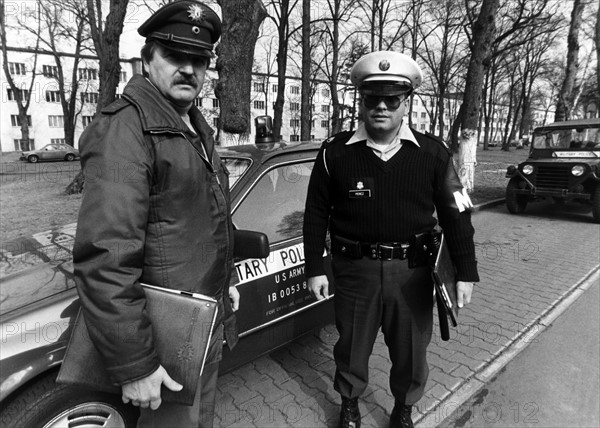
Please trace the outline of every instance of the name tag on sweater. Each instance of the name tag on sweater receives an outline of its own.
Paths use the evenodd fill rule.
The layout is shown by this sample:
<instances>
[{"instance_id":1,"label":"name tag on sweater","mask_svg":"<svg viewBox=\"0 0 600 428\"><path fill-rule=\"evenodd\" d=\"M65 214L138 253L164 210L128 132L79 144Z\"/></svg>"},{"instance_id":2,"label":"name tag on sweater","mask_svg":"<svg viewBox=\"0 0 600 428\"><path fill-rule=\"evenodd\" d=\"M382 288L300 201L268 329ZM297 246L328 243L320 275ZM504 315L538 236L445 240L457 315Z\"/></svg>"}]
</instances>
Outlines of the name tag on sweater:
<instances>
[{"instance_id":1,"label":"name tag on sweater","mask_svg":"<svg viewBox=\"0 0 600 428\"><path fill-rule=\"evenodd\" d=\"M353 179L350 185L349 198L353 199L362 198L372 198L372 193L373 179L369 177L364 178Z\"/></svg>"}]
</instances>

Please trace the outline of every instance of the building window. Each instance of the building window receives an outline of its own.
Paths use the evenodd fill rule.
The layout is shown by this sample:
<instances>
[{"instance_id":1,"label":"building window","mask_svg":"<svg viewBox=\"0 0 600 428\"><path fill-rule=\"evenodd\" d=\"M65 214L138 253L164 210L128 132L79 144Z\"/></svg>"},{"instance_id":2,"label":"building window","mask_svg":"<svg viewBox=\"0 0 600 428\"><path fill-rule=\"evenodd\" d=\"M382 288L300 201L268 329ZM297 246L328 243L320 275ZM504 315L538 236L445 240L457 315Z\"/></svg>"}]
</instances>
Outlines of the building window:
<instances>
[{"instance_id":1,"label":"building window","mask_svg":"<svg viewBox=\"0 0 600 428\"><path fill-rule=\"evenodd\" d=\"M115 100L120 99L122 98L122 94L118 93L115 93Z\"/></svg>"},{"instance_id":2,"label":"building window","mask_svg":"<svg viewBox=\"0 0 600 428\"><path fill-rule=\"evenodd\" d=\"M312 112L315 112L316 111L316 107L313 103L311 106Z\"/></svg>"},{"instance_id":3,"label":"building window","mask_svg":"<svg viewBox=\"0 0 600 428\"><path fill-rule=\"evenodd\" d=\"M81 99L82 103L89 103L96 104L98 101L98 93L96 92L82 92L81 95Z\"/></svg>"},{"instance_id":4,"label":"building window","mask_svg":"<svg viewBox=\"0 0 600 428\"><path fill-rule=\"evenodd\" d=\"M329 124L330 123L326 120L322 120L321 123L321 128L328 128Z\"/></svg>"},{"instance_id":5,"label":"building window","mask_svg":"<svg viewBox=\"0 0 600 428\"><path fill-rule=\"evenodd\" d=\"M418 104L418 99L414 98L413 101L413 106L418 106L419 102Z\"/></svg>"},{"instance_id":6,"label":"building window","mask_svg":"<svg viewBox=\"0 0 600 428\"><path fill-rule=\"evenodd\" d=\"M194 105L197 107L202 107L202 97L196 97L194 101Z\"/></svg>"},{"instance_id":7,"label":"building window","mask_svg":"<svg viewBox=\"0 0 600 428\"><path fill-rule=\"evenodd\" d=\"M427 115L426 112L421 112L421 117L422 119L426 119Z\"/></svg>"},{"instance_id":8,"label":"building window","mask_svg":"<svg viewBox=\"0 0 600 428\"><path fill-rule=\"evenodd\" d=\"M64 127L64 117L61 115L49 115L48 118L49 126L52 127Z\"/></svg>"},{"instance_id":9,"label":"building window","mask_svg":"<svg viewBox=\"0 0 600 428\"><path fill-rule=\"evenodd\" d=\"M60 96L59 91L46 91L45 97L47 102L56 102L56 103L60 102Z\"/></svg>"},{"instance_id":10,"label":"building window","mask_svg":"<svg viewBox=\"0 0 600 428\"><path fill-rule=\"evenodd\" d=\"M330 97L330 90L328 88L324 88L322 91L322 96L325 97Z\"/></svg>"},{"instance_id":11,"label":"building window","mask_svg":"<svg viewBox=\"0 0 600 428\"><path fill-rule=\"evenodd\" d=\"M19 90L18 88L17 92L21 94L21 98L24 102L29 100L29 94L30 96L29 90ZM8 88L7 89L7 97L8 101L16 101L16 93L13 93L12 89Z\"/></svg>"},{"instance_id":12,"label":"building window","mask_svg":"<svg viewBox=\"0 0 600 428\"><path fill-rule=\"evenodd\" d=\"M98 74L96 69L90 68L78 68L78 73L79 79L90 80L97 80Z\"/></svg>"},{"instance_id":13,"label":"building window","mask_svg":"<svg viewBox=\"0 0 600 428\"><path fill-rule=\"evenodd\" d=\"M290 89L291 94L300 94L300 87L296 86L291 86Z\"/></svg>"},{"instance_id":14,"label":"building window","mask_svg":"<svg viewBox=\"0 0 600 428\"><path fill-rule=\"evenodd\" d=\"M253 85L255 93L256 92L264 92L264 83L260 83L256 82Z\"/></svg>"},{"instance_id":15,"label":"building window","mask_svg":"<svg viewBox=\"0 0 600 428\"><path fill-rule=\"evenodd\" d=\"M278 91L278 85L272 85L272 91L273 93L277 93Z\"/></svg>"},{"instance_id":16,"label":"building window","mask_svg":"<svg viewBox=\"0 0 600 428\"><path fill-rule=\"evenodd\" d=\"M315 140L315 135L311 134L310 137L311 140Z\"/></svg>"},{"instance_id":17,"label":"building window","mask_svg":"<svg viewBox=\"0 0 600 428\"><path fill-rule=\"evenodd\" d=\"M299 127L300 125L300 119L290 119L290 126L293 127Z\"/></svg>"},{"instance_id":18,"label":"building window","mask_svg":"<svg viewBox=\"0 0 600 428\"><path fill-rule=\"evenodd\" d=\"M125 71L121 71L120 74L120 81L122 82L126 82L127 80L127 72Z\"/></svg>"},{"instance_id":19,"label":"building window","mask_svg":"<svg viewBox=\"0 0 600 428\"><path fill-rule=\"evenodd\" d=\"M57 78L58 76L58 68L57 66L43 65L43 72L42 74L46 77L53 77Z\"/></svg>"},{"instance_id":20,"label":"building window","mask_svg":"<svg viewBox=\"0 0 600 428\"><path fill-rule=\"evenodd\" d=\"M328 105L322 105L321 108L321 112L324 113L329 113L330 109L330 106Z\"/></svg>"},{"instance_id":21,"label":"building window","mask_svg":"<svg viewBox=\"0 0 600 428\"><path fill-rule=\"evenodd\" d=\"M213 108L219 108L219 100L215 98L215 99L212 100Z\"/></svg>"},{"instance_id":22,"label":"building window","mask_svg":"<svg viewBox=\"0 0 600 428\"><path fill-rule=\"evenodd\" d=\"M290 110L293 111L299 111L300 109L300 104L296 102L292 102L291 104L290 102Z\"/></svg>"},{"instance_id":23,"label":"building window","mask_svg":"<svg viewBox=\"0 0 600 428\"><path fill-rule=\"evenodd\" d=\"M315 120L311 120L311 128L314 128L315 126Z\"/></svg>"},{"instance_id":24,"label":"building window","mask_svg":"<svg viewBox=\"0 0 600 428\"><path fill-rule=\"evenodd\" d=\"M25 140L17 139L13 139L15 151L31 150L35 150L35 146L34 139L29 139L29 145L25 144Z\"/></svg>"},{"instance_id":25,"label":"building window","mask_svg":"<svg viewBox=\"0 0 600 428\"><path fill-rule=\"evenodd\" d=\"M23 63L14 63L8 62L9 67L9 71L11 75L25 75L26 73L25 64Z\"/></svg>"},{"instance_id":26,"label":"building window","mask_svg":"<svg viewBox=\"0 0 600 428\"><path fill-rule=\"evenodd\" d=\"M216 128L220 127L219 126L219 119L220 118L217 117L213 118L213 126Z\"/></svg>"},{"instance_id":27,"label":"building window","mask_svg":"<svg viewBox=\"0 0 600 428\"><path fill-rule=\"evenodd\" d=\"M11 115L11 125L14 127L20 127L21 125L21 123L19 115ZM27 115L27 121L28 126L31 126L31 115Z\"/></svg>"},{"instance_id":28,"label":"building window","mask_svg":"<svg viewBox=\"0 0 600 428\"><path fill-rule=\"evenodd\" d=\"M299 141L299 135L295 134L291 135L290 136L290 141L295 142Z\"/></svg>"},{"instance_id":29,"label":"building window","mask_svg":"<svg viewBox=\"0 0 600 428\"><path fill-rule=\"evenodd\" d=\"M87 127L92 121L94 116L84 115L82 117L82 123L84 127Z\"/></svg>"},{"instance_id":30,"label":"building window","mask_svg":"<svg viewBox=\"0 0 600 428\"><path fill-rule=\"evenodd\" d=\"M253 104L254 109L259 109L263 110L265 107L265 102L263 101L255 100Z\"/></svg>"},{"instance_id":31,"label":"building window","mask_svg":"<svg viewBox=\"0 0 600 428\"><path fill-rule=\"evenodd\" d=\"M51 144L66 144L65 139L63 138L54 138L50 140Z\"/></svg>"},{"instance_id":32,"label":"building window","mask_svg":"<svg viewBox=\"0 0 600 428\"><path fill-rule=\"evenodd\" d=\"M412 116L415 120L418 116L418 115L416 111L414 111L412 112Z\"/></svg>"},{"instance_id":33,"label":"building window","mask_svg":"<svg viewBox=\"0 0 600 428\"><path fill-rule=\"evenodd\" d=\"M426 126L425 124L421 124L420 126L420 130L423 131L425 131L426 127Z\"/></svg>"}]
</instances>

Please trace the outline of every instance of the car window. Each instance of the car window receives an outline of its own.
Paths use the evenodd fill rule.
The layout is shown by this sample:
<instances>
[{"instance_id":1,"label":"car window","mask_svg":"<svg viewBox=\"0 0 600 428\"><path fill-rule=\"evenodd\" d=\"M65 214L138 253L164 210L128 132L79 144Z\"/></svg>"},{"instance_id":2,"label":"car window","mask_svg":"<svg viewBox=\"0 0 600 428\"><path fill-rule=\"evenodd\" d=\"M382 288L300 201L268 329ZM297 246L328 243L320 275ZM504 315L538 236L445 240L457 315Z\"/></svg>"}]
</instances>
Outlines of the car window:
<instances>
[{"instance_id":1,"label":"car window","mask_svg":"<svg viewBox=\"0 0 600 428\"><path fill-rule=\"evenodd\" d=\"M244 158L239 158L225 157L221 159L229 172L229 184L230 188L233 188L235 184L244 174L247 170L251 164L251 160Z\"/></svg>"},{"instance_id":2,"label":"car window","mask_svg":"<svg viewBox=\"0 0 600 428\"><path fill-rule=\"evenodd\" d=\"M297 164L283 165L270 170L263 175L238 207L233 216L234 223L237 228L261 231L267 235L271 244L280 241L296 237L301 235L306 196L308 184L314 162L306 162Z\"/></svg>"},{"instance_id":3,"label":"car window","mask_svg":"<svg viewBox=\"0 0 600 428\"><path fill-rule=\"evenodd\" d=\"M43 148L45 149L43 150L48 151L52 151L56 149L53 146L49 145Z\"/></svg>"}]
</instances>

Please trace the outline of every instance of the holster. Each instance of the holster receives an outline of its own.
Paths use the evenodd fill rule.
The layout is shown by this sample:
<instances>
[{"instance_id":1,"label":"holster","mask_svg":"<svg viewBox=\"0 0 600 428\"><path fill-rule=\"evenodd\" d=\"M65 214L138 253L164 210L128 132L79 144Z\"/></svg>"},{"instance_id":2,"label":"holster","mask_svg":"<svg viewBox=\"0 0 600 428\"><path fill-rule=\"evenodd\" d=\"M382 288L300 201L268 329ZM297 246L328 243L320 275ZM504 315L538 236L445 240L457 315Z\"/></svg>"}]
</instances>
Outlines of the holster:
<instances>
[{"instance_id":1,"label":"holster","mask_svg":"<svg viewBox=\"0 0 600 428\"><path fill-rule=\"evenodd\" d=\"M413 235L409 240L410 246L408 252L408 265L411 269L422 266L433 266L440 242L441 232L434 231Z\"/></svg>"}]
</instances>

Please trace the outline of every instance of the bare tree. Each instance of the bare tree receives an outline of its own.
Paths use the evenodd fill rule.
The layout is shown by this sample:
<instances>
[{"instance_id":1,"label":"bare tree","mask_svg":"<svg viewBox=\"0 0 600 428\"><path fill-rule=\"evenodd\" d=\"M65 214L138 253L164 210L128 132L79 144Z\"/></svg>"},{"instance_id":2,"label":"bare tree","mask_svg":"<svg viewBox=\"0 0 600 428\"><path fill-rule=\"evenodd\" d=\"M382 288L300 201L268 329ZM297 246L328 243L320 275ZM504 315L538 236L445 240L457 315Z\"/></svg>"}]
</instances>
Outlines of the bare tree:
<instances>
[{"instance_id":1,"label":"bare tree","mask_svg":"<svg viewBox=\"0 0 600 428\"><path fill-rule=\"evenodd\" d=\"M431 121L430 132L435 133L436 123L439 128L439 135L444 136L445 125L444 118L446 114L444 99L446 100L453 87L458 87L456 81L465 72L466 60L464 53L466 47L464 37L462 37L462 28L465 23L465 15L459 4L451 0L446 0L439 2L432 2L429 14L433 19L428 23L418 26L417 31L421 34L423 42L423 48L418 50L419 56L432 72L426 75L431 81L432 92L435 97L434 106L426 107L429 113Z\"/></svg>"},{"instance_id":2,"label":"bare tree","mask_svg":"<svg viewBox=\"0 0 600 428\"><path fill-rule=\"evenodd\" d=\"M495 29L495 19L499 4L499 0L483 0L477 20L473 27L473 42L471 46L471 56L467 73L463 102L459 111L461 137L459 146L458 167L458 173L462 183L469 193L474 189L474 169L476 160L477 130L481 107L481 91L486 70L489 66Z\"/></svg>"},{"instance_id":3,"label":"bare tree","mask_svg":"<svg viewBox=\"0 0 600 428\"><path fill-rule=\"evenodd\" d=\"M95 50L99 60L99 97L97 105L97 112L107 105L114 101L120 74L119 47L120 39L123 29L125 16L129 0L110 0L108 14L104 18L103 11L103 0L86 0L90 30L94 44Z\"/></svg>"},{"instance_id":4,"label":"bare tree","mask_svg":"<svg viewBox=\"0 0 600 428\"><path fill-rule=\"evenodd\" d=\"M596 76L597 80L596 101L596 117L600 117L600 6L599 6L596 14L596 18L594 38L595 45L596 51Z\"/></svg>"},{"instance_id":5,"label":"bare tree","mask_svg":"<svg viewBox=\"0 0 600 428\"><path fill-rule=\"evenodd\" d=\"M574 0L567 42L567 53L566 72L558 98L556 108L555 117L555 121L569 120L574 99L574 88L577 75L579 51L580 47L579 42L579 32L582 22L582 16L586 3L584 0Z\"/></svg>"},{"instance_id":6,"label":"bare tree","mask_svg":"<svg viewBox=\"0 0 600 428\"><path fill-rule=\"evenodd\" d=\"M220 103L220 121L223 131L232 134L238 134L241 140L247 140L250 132L250 107L252 71L255 47L261 25L267 14L263 4L260 0L218 0L222 12L223 24L222 38L217 48L218 58L216 64L216 69L219 74L219 80L215 88L215 94Z\"/></svg>"},{"instance_id":7,"label":"bare tree","mask_svg":"<svg viewBox=\"0 0 600 428\"><path fill-rule=\"evenodd\" d=\"M32 76L29 84L29 88L25 89L18 86L13 77L12 73L25 70L11 70L8 59L8 51L6 29L7 30L5 0L0 0L0 40L3 62L3 70L13 96L18 108L18 120L21 131L21 137L19 146L21 150L28 150L32 149L29 128L30 125L27 113L31 102L31 96L33 87L35 82L40 38L40 31L41 21L39 18L39 10L38 8L37 21L38 25L37 30L36 44L33 53L33 61L31 67Z\"/></svg>"},{"instance_id":8,"label":"bare tree","mask_svg":"<svg viewBox=\"0 0 600 428\"><path fill-rule=\"evenodd\" d=\"M277 30L278 35L277 56L277 93L274 108L273 128L276 138L281 136L283 112L285 101L285 90L287 66L289 46L289 41L293 34L303 26L292 29L291 15L298 3L298 0L272 0L268 3L273 13L267 17L273 22Z\"/></svg>"},{"instance_id":9,"label":"bare tree","mask_svg":"<svg viewBox=\"0 0 600 428\"><path fill-rule=\"evenodd\" d=\"M303 142L309 140L311 135L311 84L310 80L311 62L311 52L310 37L311 31L310 26L311 18L310 14L311 4L311 0L303 0L302 7L302 57L301 88L301 123L300 138Z\"/></svg>"}]
</instances>

